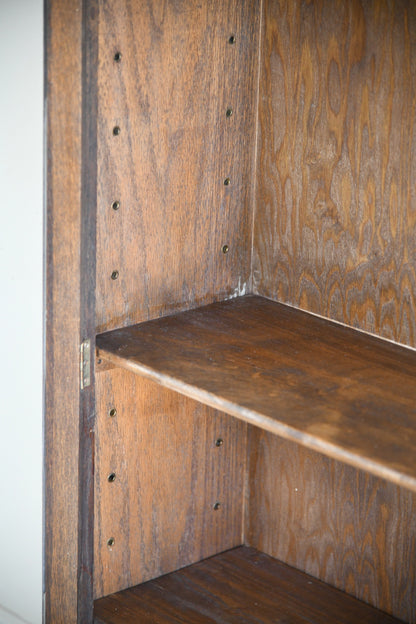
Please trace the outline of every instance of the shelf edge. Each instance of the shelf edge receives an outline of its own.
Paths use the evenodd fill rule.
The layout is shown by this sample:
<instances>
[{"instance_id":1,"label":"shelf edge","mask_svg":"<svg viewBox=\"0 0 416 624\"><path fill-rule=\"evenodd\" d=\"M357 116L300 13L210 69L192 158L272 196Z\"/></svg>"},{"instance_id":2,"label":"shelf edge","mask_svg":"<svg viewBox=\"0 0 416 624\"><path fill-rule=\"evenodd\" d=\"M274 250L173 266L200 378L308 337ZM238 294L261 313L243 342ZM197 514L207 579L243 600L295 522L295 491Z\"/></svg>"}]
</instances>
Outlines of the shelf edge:
<instances>
[{"instance_id":1,"label":"shelf edge","mask_svg":"<svg viewBox=\"0 0 416 624\"><path fill-rule=\"evenodd\" d=\"M350 451L338 445L322 440L318 437L284 424L280 421L250 409L238 405L200 388L179 380L175 377L161 373L150 367L117 355L102 348L97 348L97 356L102 359L114 365L151 380L168 389L244 421L285 439L292 441L330 458L347 464L370 473L375 476L396 484L416 493L416 478Z\"/></svg>"}]
</instances>

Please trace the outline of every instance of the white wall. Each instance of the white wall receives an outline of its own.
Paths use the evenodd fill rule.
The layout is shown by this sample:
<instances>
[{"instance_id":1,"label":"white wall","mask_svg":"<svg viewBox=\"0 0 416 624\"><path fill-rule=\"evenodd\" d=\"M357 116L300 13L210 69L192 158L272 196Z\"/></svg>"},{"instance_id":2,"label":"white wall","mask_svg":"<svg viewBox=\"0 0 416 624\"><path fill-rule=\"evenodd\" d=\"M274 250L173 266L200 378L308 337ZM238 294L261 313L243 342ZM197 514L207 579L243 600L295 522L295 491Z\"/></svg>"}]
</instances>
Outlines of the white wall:
<instances>
[{"instance_id":1,"label":"white wall","mask_svg":"<svg viewBox=\"0 0 416 624\"><path fill-rule=\"evenodd\" d=\"M0 453L1 465L0 492L0 624L40 623L42 598L42 356L43 194L43 0L0 0L0 124L0 268L1 280L0 313L1 341L0 374Z\"/></svg>"}]
</instances>

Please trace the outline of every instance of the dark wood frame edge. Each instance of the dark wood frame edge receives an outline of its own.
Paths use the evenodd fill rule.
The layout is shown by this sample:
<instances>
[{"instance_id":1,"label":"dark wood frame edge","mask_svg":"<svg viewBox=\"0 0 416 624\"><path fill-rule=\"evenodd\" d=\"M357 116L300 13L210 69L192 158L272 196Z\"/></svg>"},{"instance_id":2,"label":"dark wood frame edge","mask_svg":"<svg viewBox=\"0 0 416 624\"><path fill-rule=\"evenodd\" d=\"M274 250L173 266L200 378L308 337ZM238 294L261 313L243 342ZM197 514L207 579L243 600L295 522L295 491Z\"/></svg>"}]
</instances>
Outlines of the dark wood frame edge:
<instances>
[{"instance_id":1,"label":"dark wood frame edge","mask_svg":"<svg viewBox=\"0 0 416 624\"><path fill-rule=\"evenodd\" d=\"M95 317L96 137L98 19L98 0L44 0L44 96L45 100L44 153L45 163L44 214L44 399L43 544L43 622L53 624L57 621L91 623L93 618L94 441L95 404L94 387ZM80 390L80 345L85 338L91 340L91 385ZM65 234L60 241L59 232Z\"/></svg>"},{"instance_id":2,"label":"dark wood frame edge","mask_svg":"<svg viewBox=\"0 0 416 624\"><path fill-rule=\"evenodd\" d=\"M90 339L91 375L91 384L80 391L79 482L78 573L78 622L93 622L93 564L94 542L94 448L95 402L94 364L95 360L95 328L96 236L97 187L97 105L98 21L98 0L83 0L82 35L82 145L81 168L81 256L80 289L80 344L86 339Z\"/></svg>"}]
</instances>

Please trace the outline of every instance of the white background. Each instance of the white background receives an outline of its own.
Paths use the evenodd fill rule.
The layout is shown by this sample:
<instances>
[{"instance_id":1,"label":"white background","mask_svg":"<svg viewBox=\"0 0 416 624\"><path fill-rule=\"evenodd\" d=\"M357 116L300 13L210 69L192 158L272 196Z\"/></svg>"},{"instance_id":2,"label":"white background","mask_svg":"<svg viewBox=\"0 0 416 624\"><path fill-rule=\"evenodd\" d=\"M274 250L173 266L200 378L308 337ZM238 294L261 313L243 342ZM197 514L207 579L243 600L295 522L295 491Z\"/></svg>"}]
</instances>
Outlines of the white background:
<instances>
[{"instance_id":1,"label":"white background","mask_svg":"<svg viewBox=\"0 0 416 624\"><path fill-rule=\"evenodd\" d=\"M43 0L0 0L0 204L1 208L0 235L0 326L1 330L0 391L0 624L40 624L42 617L42 338L43 268Z\"/></svg>"}]
</instances>

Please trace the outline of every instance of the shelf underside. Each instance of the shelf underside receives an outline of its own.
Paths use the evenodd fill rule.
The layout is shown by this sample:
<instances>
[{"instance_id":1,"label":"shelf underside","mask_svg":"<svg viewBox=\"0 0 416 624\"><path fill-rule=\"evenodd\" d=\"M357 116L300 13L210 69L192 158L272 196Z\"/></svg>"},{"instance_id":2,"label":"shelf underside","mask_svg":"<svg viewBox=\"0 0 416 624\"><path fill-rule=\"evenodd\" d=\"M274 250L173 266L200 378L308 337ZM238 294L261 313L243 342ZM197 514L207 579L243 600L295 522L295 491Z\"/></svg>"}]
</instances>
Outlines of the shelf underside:
<instances>
[{"instance_id":1,"label":"shelf underside","mask_svg":"<svg viewBox=\"0 0 416 624\"><path fill-rule=\"evenodd\" d=\"M136 622L143 624L203 624L213 623L230 624L357 624L395 624L398 620L350 596L251 548L239 547L160 578L95 601L94 615L96 624L126 624Z\"/></svg>"},{"instance_id":2,"label":"shelf underside","mask_svg":"<svg viewBox=\"0 0 416 624\"><path fill-rule=\"evenodd\" d=\"M245 296L96 336L99 357L151 379L171 389L288 439L416 491L416 352L364 334L261 297Z\"/></svg>"}]
</instances>

